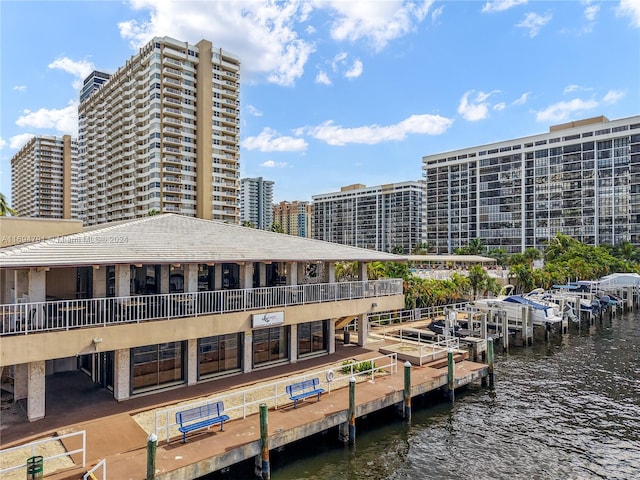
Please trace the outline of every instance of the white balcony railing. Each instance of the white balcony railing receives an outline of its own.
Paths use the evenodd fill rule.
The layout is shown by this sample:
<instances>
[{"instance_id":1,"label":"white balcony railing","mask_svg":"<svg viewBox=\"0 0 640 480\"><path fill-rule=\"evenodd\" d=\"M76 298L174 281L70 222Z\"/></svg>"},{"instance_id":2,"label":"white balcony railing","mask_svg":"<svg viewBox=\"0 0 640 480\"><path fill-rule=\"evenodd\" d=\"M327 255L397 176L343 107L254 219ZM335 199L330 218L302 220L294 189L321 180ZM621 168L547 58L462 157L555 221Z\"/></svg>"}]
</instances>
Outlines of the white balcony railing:
<instances>
[{"instance_id":1,"label":"white balcony railing","mask_svg":"<svg viewBox=\"0 0 640 480\"><path fill-rule=\"evenodd\" d=\"M207 315L299 305L395 295L402 294L402 279L384 279L372 281L310 284L233 290L226 290L119 297L22 303L0 305L0 336L20 334L29 334L89 327L100 327L118 324Z\"/></svg>"}]
</instances>

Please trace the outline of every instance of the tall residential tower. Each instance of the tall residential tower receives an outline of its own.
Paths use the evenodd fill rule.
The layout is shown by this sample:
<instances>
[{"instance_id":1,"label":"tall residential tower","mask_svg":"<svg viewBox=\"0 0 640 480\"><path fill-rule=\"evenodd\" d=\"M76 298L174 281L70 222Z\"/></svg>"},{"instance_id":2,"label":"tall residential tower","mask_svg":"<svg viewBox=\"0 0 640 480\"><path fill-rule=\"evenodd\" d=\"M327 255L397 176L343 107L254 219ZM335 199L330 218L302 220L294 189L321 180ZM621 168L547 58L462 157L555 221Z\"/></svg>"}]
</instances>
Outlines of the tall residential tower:
<instances>
[{"instance_id":1,"label":"tall residential tower","mask_svg":"<svg viewBox=\"0 0 640 480\"><path fill-rule=\"evenodd\" d=\"M312 237L312 221L313 203L305 201L292 201L294 202L283 201L273 207L273 223L281 226L285 234L303 237Z\"/></svg>"},{"instance_id":2,"label":"tall residential tower","mask_svg":"<svg viewBox=\"0 0 640 480\"><path fill-rule=\"evenodd\" d=\"M422 182L403 182L372 187L359 184L342 187L340 192L331 193L313 196L313 235L316 239L354 246L389 252L402 250L403 253L411 253L422 241Z\"/></svg>"},{"instance_id":3,"label":"tall residential tower","mask_svg":"<svg viewBox=\"0 0 640 480\"><path fill-rule=\"evenodd\" d=\"M587 244L617 244L624 241L640 244L640 115L611 121L602 116L550 127L547 133L422 157L426 186L424 209L425 241L432 243L438 253L452 253L455 248L467 245L470 239L480 238L489 249L501 247L510 253L520 252L529 247L544 248L550 238L561 232Z\"/></svg>"},{"instance_id":4,"label":"tall residential tower","mask_svg":"<svg viewBox=\"0 0 640 480\"><path fill-rule=\"evenodd\" d=\"M89 225L144 216L152 212L173 213L234 223L238 223L239 133L239 77L240 61L236 56L213 46L210 41L203 40L193 45L166 37L154 38L79 106L79 154L81 175L87 188L83 195L84 221Z\"/></svg>"},{"instance_id":5,"label":"tall residential tower","mask_svg":"<svg viewBox=\"0 0 640 480\"><path fill-rule=\"evenodd\" d=\"M77 142L68 135L60 136L39 136L31 138L14 156L11 161L12 187L12 206L17 212L19 216L29 217L69 219L80 217L77 208L77 172L76 168Z\"/></svg>"},{"instance_id":6,"label":"tall residential tower","mask_svg":"<svg viewBox=\"0 0 640 480\"><path fill-rule=\"evenodd\" d=\"M274 181L265 180L261 177L256 178L245 178L241 179L240 205L241 215L241 222L247 222L259 229L270 229L273 223L273 191Z\"/></svg>"}]
</instances>

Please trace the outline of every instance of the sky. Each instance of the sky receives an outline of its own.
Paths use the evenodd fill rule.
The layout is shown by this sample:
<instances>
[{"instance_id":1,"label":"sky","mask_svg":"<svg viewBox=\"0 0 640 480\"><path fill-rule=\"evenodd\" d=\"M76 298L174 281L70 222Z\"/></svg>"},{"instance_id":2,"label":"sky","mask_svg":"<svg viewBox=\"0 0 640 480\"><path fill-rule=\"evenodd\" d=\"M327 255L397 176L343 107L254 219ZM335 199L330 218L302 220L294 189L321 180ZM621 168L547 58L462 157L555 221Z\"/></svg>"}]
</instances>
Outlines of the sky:
<instances>
[{"instance_id":1,"label":"sky","mask_svg":"<svg viewBox=\"0 0 640 480\"><path fill-rule=\"evenodd\" d=\"M538 1L516 0L473 1L333 0L285 1L232 0L202 1L139 0L123 1L0 1L0 191L11 201L11 158L32 135L77 135L78 94L83 79L94 69L113 73L154 36L168 36L194 44L203 38L241 58L240 176L274 180L274 201L311 200L311 196L338 191L343 186L358 183L370 186L422 179L422 156L548 132L550 125L601 115L617 119L640 114L640 0L600 1Z\"/></svg>"}]
</instances>

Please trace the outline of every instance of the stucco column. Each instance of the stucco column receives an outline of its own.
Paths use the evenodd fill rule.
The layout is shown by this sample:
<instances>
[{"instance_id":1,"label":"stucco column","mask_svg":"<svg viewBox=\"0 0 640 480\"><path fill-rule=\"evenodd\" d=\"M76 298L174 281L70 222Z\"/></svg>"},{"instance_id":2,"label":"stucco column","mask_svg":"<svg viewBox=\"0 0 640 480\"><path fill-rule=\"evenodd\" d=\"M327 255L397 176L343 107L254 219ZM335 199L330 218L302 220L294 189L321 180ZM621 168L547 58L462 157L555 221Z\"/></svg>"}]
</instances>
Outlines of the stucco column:
<instances>
[{"instance_id":1,"label":"stucco column","mask_svg":"<svg viewBox=\"0 0 640 480\"><path fill-rule=\"evenodd\" d=\"M29 280L29 271L24 269L15 270L14 276L15 294L15 302L22 302L23 296L28 296Z\"/></svg>"},{"instance_id":2,"label":"stucco column","mask_svg":"<svg viewBox=\"0 0 640 480\"><path fill-rule=\"evenodd\" d=\"M92 294L93 298L105 298L107 295L107 289L106 268L95 268L95 266L92 270L92 278L93 290Z\"/></svg>"},{"instance_id":3,"label":"stucco column","mask_svg":"<svg viewBox=\"0 0 640 480\"><path fill-rule=\"evenodd\" d=\"M198 344L197 339L189 339L187 343L187 385L192 385L197 383L198 379Z\"/></svg>"},{"instance_id":4,"label":"stucco column","mask_svg":"<svg viewBox=\"0 0 640 480\"><path fill-rule=\"evenodd\" d=\"M14 303L15 299L11 297L15 288L14 284L15 278L13 270L0 270L0 288L2 289L0 293L0 304L7 304Z\"/></svg>"},{"instance_id":5,"label":"stucco column","mask_svg":"<svg viewBox=\"0 0 640 480\"><path fill-rule=\"evenodd\" d=\"M298 357L298 326L297 324L292 324L290 327L290 363L297 363Z\"/></svg>"},{"instance_id":6,"label":"stucco column","mask_svg":"<svg viewBox=\"0 0 640 480\"><path fill-rule=\"evenodd\" d=\"M252 371L253 340L253 336L251 332L249 332L244 334L244 347L243 351L244 359L244 367L243 369L244 373L248 373Z\"/></svg>"},{"instance_id":7,"label":"stucco column","mask_svg":"<svg viewBox=\"0 0 640 480\"><path fill-rule=\"evenodd\" d=\"M214 267L214 290L221 290L222 288L223 267L222 264L215 264Z\"/></svg>"},{"instance_id":8,"label":"stucco column","mask_svg":"<svg viewBox=\"0 0 640 480\"><path fill-rule=\"evenodd\" d=\"M358 272L359 280L362 281L367 281L368 279L367 266L367 262L361 261L359 262L358 263Z\"/></svg>"},{"instance_id":9,"label":"stucco column","mask_svg":"<svg viewBox=\"0 0 640 480\"><path fill-rule=\"evenodd\" d=\"M334 319L330 319L328 323L328 353L331 354L335 353L336 340L335 335L335 321Z\"/></svg>"},{"instance_id":10,"label":"stucco column","mask_svg":"<svg viewBox=\"0 0 640 480\"><path fill-rule=\"evenodd\" d=\"M18 364L14 366L14 400L24 399L28 397L28 364L24 363L25 364Z\"/></svg>"},{"instance_id":11,"label":"stucco column","mask_svg":"<svg viewBox=\"0 0 640 480\"><path fill-rule=\"evenodd\" d=\"M30 362L27 367L28 373L27 416L29 421L34 421L44 418L45 414L45 360L42 361Z\"/></svg>"},{"instance_id":12,"label":"stucco column","mask_svg":"<svg viewBox=\"0 0 640 480\"><path fill-rule=\"evenodd\" d=\"M183 269L184 273L184 292L198 292L198 264L185 264Z\"/></svg>"},{"instance_id":13,"label":"stucco column","mask_svg":"<svg viewBox=\"0 0 640 480\"><path fill-rule=\"evenodd\" d=\"M266 270L267 265L265 263L261 262L257 265L259 265L259 287L263 287L266 286Z\"/></svg>"},{"instance_id":14,"label":"stucco column","mask_svg":"<svg viewBox=\"0 0 640 480\"><path fill-rule=\"evenodd\" d=\"M240 289L249 289L253 287L253 262L247 262L240 266Z\"/></svg>"},{"instance_id":15,"label":"stucco column","mask_svg":"<svg viewBox=\"0 0 640 480\"><path fill-rule=\"evenodd\" d=\"M327 275L327 282L330 283L335 283L336 279L335 274L335 262L325 262L326 269Z\"/></svg>"},{"instance_id":16,"label":"stucco column","mask_svg":"<svg viewBox=\"0 0 640 480\"><path fill-rule=\"evenodd\" d=\"M168 294L170 289L170 265L166 264L162 264L160 267L160 289L159 293L164 294Z\"/></svg>"},{"instance_id":17,"label":"stucco column","mask_svg":"<svg viewBox=\"0 0 640 480\"><path fill-rule=\"evenodd\" d=\"M306 262L297 262L297 278L299 283L304 283L305 276L306 272Z\"/></svg>"},{"instance_id":18,"label":"stucco column","mask_svg":"<svg viewBox=\"0 0 640 480\"><path fill-rule=\"evenodd\" d=\"M367 314L362 314L358 316L358 345L362 347L366 346L368 337L368 323Z\"/></svg>"},{"instance_id":19,"label":"stucco column","mask_svg":"<svg viewBox=\"0 0 640 480\"><path fill-rule=\"evenodd\" d=\"M118 401L127 400L130 396L130 387L131 383L130 372L130 350L128 349L115 350L114 361L114 398Z\"/></svg>"},{"instance_id":20,"label":"stucco column","mask_svg":"<svg viewBox=\"0 0 640 480\"><path fill-rule=\"evenodd\" d=\"M287 262L287 271L286 284L289 285L296 285L298 284L297 269L297 262Z\"/></svg>"},{"instance_id":21,"label":"stucco column","mask_svg":"<svg viewBox=\"0 0 640 480\"><path fill-rule=\"evenodd\" d=\"M46 273L45 269L31 268L28 273L28 290L29 302L42 302L46 301ZM29 317L33 327L38 327L40 328L44 326L44 318L45 312L43 308L39 307L30 313Z\"/></svg>"},{"instance_id":22,"label":"stucco column","mask_svg":"<svg viewBox=\"0 0 640 480\"><path fill-rule=\"evenodd\" d=\"M115 265L115 297L126 297L130 296L131 289L130 280L130 267L127 263L127 265Z\"/></svg>"}]
</instances>

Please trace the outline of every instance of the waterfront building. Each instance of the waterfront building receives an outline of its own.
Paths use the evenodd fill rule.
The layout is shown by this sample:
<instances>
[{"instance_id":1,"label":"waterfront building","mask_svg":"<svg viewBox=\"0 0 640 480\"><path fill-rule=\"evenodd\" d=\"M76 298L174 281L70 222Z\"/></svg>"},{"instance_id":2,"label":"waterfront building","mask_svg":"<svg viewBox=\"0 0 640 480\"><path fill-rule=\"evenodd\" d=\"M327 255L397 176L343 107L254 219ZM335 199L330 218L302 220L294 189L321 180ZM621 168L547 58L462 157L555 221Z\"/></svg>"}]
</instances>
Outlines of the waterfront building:
<instances>
[{"instance_id":1,"label":"waterfront building","mask_svg":"<svg viewBox=\"0 0 640 480\"><path fill-rule=\"evenodd\" d=\"M20 216L43 218L71 219L79 217L78 204L77 140L68 135L62 136L37 136L30 139L11 159L12 191L12 201L13 207Z\"/></svg>"},{"instance_id":2,"label":"waterfront building","mask_svg":"<svg viewBox=\"0 0 640 480\"><path fill-rule=\"evenodd\" d=\"M422 198L423 190L421 182L411 181L370 187L360 184L349 185L341 188L340 192L329 193L313 196L313 234L314 238L326 241L389 252L401 249L405 253L411 253L422 241Z\"/></svg>"},{"instance_id":3,"label":"waterfront building","mask_svg":"<svg viewBox=\"0 0 640 480\"><path fill-rule=\"evenodd\" d=\"M312 229L312 221L313 203L305 201L283 201L273 206L273 220L275 224L281 225L284 233L297 236L310 238Z\"/></svg>"},{"instance_id":4,"label":"waterfront building","mask_svg":"<svg viewBox=\"0 0 640 480\"><path fill-rule=\"evenodd\" d=\"M509 253L520 252L529 247L543 249L550 238L561 232L589 245L618 244L623 241L640 244L640 116L611 120L601 116L550 127L546 133L452 151L423 157L423 172L425 180L424 211L425 241L433 244L436 253L452 253L456 248L466 246L471 239L480 238L488 248L502 247Z\"/></svg>"},{"instance_id":5,"label":"waterfront building","mask_svg":"<svg viewBox=\"0 0 640 480\"><path fill-rule=\"evenodd\" d=\"M79 99L81 103L85 101L93 92L97 90L110 78L110 74L95 70L83 81L83 86L80 92Z\"/></svg>"},{"instance_id":6,"label":"waterfront building","mask_svg":"<svg viewBox=\"0 0 640 480\"><path fill-rule=\"evenodd\" d=\"M13 376L14 400L24 400L29 421L44 417L46 388L56 386L57 372L83 372L119 402L143 394L250 372L335 352L336 332L358 318L357 344L365 345L368 333L367 314L403 308L402 279L367 280L367 263L378 261L406 261L405 257L242 227L238 225L171 214L162 214L82 229L80 222L63 221L58 238L33 242L36 232L30 219L0 219L3 235L30 240L29 249L20 244L0 248L0 369ZM358 280L350 282L335 282L335 262L358 261ZM50 220L42 228L43 232L52 232ZM77 233L62 234L75 226Z\"/></svg>"},{"instance_id":7,"label":"waterfront building","mask_svg":"<svg viewBox=\"0 0 640 480\"><path fill-rule=\"evenodd\" d=\"M240 217L242 223L248 222L256 228L265 230L270 229L273 223L273 194L274 182L260 177L254 178L243 178L240 182Z\"/></svg>"},{"instance_id":8,"label":"waterfront building","mask_svg":"<svg viewBox=\"0 0 640 480\"><path fill-rule=\"evenodd\" d=\"M238 223L239 135L239 76L240 62L237 56L213 46L209 40L202 40L194 45L165 37L156 37L145 46L79 106L79 159L84 190L81 199L85 224L90 225L145 216L152 212L167 212L234 223Z\"/></svg>"}]
</instances>

